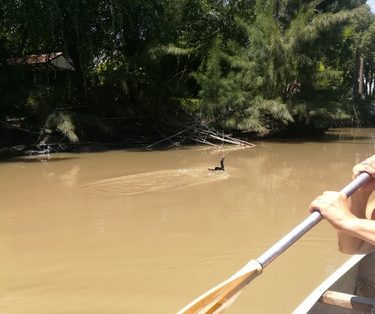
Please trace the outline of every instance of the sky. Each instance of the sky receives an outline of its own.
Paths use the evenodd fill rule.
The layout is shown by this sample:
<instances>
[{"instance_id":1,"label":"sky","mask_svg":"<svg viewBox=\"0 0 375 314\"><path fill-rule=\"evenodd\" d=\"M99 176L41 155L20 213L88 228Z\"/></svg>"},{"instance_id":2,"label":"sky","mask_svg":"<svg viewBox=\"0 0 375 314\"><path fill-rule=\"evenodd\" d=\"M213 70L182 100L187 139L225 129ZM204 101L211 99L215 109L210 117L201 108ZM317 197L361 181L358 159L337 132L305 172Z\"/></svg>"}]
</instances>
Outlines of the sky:
<instances>
[{"instance_id":1,"label":"sky","mask_svg":"<svg viewBox=\"0 0 375 314\"><path fill-rule=\"evenodd\" d=\"M372 12L375 13L375 0L367 0L367 3L370 7Z\"/></svg>"}]
</instances>

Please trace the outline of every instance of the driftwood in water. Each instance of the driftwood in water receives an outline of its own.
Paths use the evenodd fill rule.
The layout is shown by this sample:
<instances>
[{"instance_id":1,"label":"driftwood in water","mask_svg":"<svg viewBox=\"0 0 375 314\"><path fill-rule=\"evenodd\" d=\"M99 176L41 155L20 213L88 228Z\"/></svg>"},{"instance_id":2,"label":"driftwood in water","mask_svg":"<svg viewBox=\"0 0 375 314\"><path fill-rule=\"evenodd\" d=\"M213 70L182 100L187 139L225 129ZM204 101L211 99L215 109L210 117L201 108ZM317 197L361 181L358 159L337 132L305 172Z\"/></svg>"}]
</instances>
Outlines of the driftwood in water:
<instances>
[{"instance_id":1,"label":"driftwood in water","mask_svg":"<svg viewBox=\"0 0 375 314\"><path fill-rule=\"evenodd\" d=\"M213 146L217 147L224 143L234 145L238 145L244 147L253 147L256 145L237 138L232 137L231 135L219 132L212 128L199 121L195 120L194 124L172 135L151 144L146 147L147 149L151 149L156 146L167 142L171 143L167 147L172 147L181 146L182 142L196 143Z\"/></svg>"}]
</instances>

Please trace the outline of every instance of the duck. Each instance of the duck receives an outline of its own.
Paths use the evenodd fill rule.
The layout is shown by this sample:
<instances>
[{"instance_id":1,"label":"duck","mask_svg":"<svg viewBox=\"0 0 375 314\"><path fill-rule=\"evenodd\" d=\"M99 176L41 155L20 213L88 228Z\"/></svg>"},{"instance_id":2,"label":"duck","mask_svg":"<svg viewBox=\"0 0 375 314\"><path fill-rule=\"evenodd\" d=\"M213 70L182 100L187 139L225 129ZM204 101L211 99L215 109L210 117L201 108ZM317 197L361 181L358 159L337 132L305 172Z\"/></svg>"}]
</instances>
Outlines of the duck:
<instances>
[{"instance_id":1,"label":"duck","mask_svg":"<svg viewBox=\"0 0 375 314\"><path fill-rule=\"evenodd\" d=\"M216 166L215 168L210 168L207 170L216 171L223 171L225 170L224 165L224 159L223 157L220 161L220 166Z\"/></svg>"}]
</instances>

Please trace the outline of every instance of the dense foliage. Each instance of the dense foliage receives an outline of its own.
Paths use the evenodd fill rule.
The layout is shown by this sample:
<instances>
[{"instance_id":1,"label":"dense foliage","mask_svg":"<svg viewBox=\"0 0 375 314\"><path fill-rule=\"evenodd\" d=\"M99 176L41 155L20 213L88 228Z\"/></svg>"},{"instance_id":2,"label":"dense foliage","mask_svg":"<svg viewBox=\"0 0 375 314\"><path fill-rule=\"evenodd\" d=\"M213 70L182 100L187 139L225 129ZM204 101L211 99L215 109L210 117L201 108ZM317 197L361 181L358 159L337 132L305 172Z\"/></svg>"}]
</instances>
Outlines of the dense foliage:
<instances>
[{"instance_id":1,"label":"dense foliage","mask_svg":"<svg viewBox=\"0 0 375 314\"><path fill-rule=\"evenodd\" d=\"M46 142L56 133L73 142L81 140L97 140L126 141L126 137L155 134L164 136L188 127L192 120L198 120L216 129L244 134L267 134L287 129L304 130L323 130L330 126L370 122L371 103L374 98L375 28L374 16L363 0L328 1L324 0L275 0L271 1L249 0L130 0L2 0L0 5L0 131L3 135L1 145L11 145L19 141ZM10 63L16 58L60 51L70 58L75 68L75 72L49 73L53 78L46 83L44 71L36 73L30 66Z\"/></svg>"}]
</instances>

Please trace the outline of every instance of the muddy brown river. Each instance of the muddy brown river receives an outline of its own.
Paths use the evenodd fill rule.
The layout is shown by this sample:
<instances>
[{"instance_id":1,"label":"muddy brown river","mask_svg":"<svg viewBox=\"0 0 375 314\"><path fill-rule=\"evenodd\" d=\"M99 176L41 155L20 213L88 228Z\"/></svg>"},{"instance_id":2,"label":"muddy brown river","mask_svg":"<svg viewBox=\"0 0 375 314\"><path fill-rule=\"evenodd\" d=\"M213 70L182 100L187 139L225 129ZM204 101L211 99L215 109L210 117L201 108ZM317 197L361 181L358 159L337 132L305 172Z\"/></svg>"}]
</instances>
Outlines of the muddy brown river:
<instances>
[{"instance_id":1,"label":"muddy brown river","mask_svg":"<svg viewBox=\"0 0 375 314\"><path fill-rule=\"evenodd\" d=\"M44 158L28 158L0 162L0 313L5 314L145 314L161 314L174 313L210 288L228 278L252 259L256 258L309 215L307 209L313 198L325 190L339 190L350 180L352 165L375 153L374 129L349 129L331 131L324 141L279 141L257 142L256 148L244 149L197 147L165 151L122 151L82 154L61 154ZM290 313L312 289L348 257L338 252L336 246L335 232L324 220L268 266L261 275L250 284L226 313ZM221 157L225 158L226 172L206 170L219 164Z\"/></svg>"}]
</instances>

